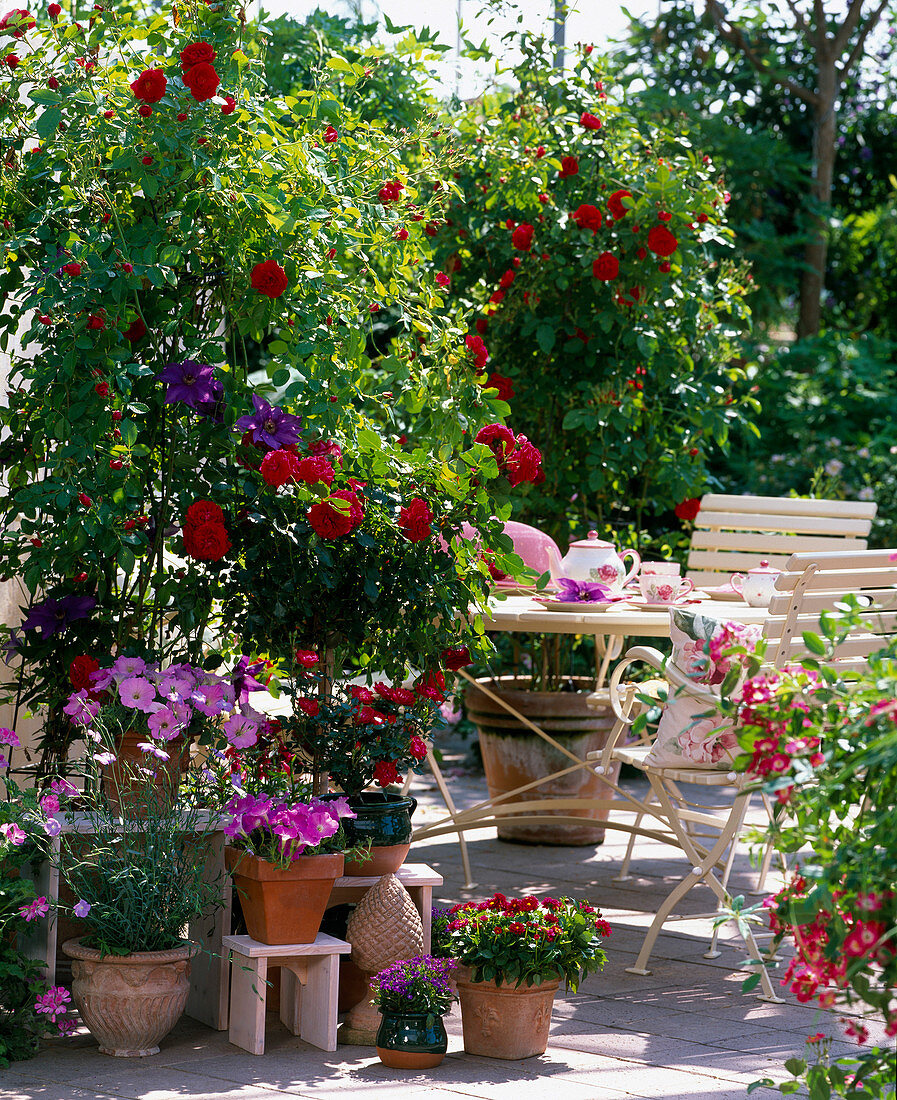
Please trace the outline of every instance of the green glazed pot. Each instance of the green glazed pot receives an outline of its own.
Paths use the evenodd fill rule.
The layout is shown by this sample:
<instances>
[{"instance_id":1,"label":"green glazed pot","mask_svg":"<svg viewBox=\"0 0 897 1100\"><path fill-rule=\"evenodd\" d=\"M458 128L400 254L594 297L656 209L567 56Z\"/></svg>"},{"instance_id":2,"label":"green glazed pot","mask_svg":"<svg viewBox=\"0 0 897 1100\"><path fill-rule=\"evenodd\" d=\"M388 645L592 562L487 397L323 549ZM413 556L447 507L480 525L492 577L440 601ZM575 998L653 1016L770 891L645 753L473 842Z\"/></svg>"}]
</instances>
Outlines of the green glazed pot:
<instances>
[{"instance_id":1,"label":"green glazed pot","mask_svg":"<svg viewBox=\"0 0 897 1100\"><path fill-rule=\"evenodd\" d=\"M409 852L412 832L411 816L417 805L416 799L410 796L380 792L365 792L349 798L349 803L357 817L343 821L349 847L370 842L370 859L363 861L346 860L345 875L375 877L398 872Z\"/></svg>"},{"instance_id":2,"label":"green glazed pot","mask_svg":"<svg viewBox=\"0 0 897 1100\"><path fill-rule=\"evenodd\" d=\"M381 1020L376 1039L377 1054L383 1064L391 1068L404 1069L424 1069L437 1067L443 1060L447 1050L448 1040L442 1017L434 1014L401 1014L381 1011Z\"/></svg>"}]
</instances>

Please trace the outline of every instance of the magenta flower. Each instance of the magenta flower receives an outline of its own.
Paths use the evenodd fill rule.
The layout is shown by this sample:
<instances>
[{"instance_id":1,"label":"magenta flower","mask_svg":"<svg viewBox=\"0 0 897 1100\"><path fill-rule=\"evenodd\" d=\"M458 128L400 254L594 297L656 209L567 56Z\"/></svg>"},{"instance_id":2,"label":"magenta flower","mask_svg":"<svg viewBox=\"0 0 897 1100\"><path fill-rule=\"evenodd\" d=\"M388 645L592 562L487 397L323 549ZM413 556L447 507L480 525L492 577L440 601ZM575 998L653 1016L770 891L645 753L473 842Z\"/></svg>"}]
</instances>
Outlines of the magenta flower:
<instances>
[{"instance_id":1,"label":"magenta flower","mask_svg":"<svg viewBox=\"0 0 897 1100\"><path fill-rule=\"evenodd\" d=\"M60 821L54 817L47 817L42 823L43 829L47 836L52 837L56 837L60 835L62 828Z\"/></svg>"},{"instance_id":2,"label":"magenta flower","mask_svg":"<svg viewBox=\"0 0 897 1100\"><path fill-rule=\"evenodd\" d=\"M55 1022L59 1016L64 1015L68 1010L67 1006L71 999L69 992L63 986L55 986L37 998L34 1006L36 1013L45 1014Z\"/></svg>"},{"instance_id":3,"label":"magenta flower","mask_svg":"<svg viewBox=\"0 0 897 1100\"><path fill-rule=\"evenodd\" d=\"M55 793L45 795L39 799L39 804L43 812L48 815L54 815L59 812L60 808L59 800Z\"/></svg>"},{"instance_id":4,"label":"magenta flower","mask_svg":"<svg viewBox=\"0 0 897 1100\"><path fill-rule=\"evenodd\" d=\"M168 707L162 707L149 716L147 724L151 736L166 741L172 740L180 735L183 730L183 726L178 720L172 708Z\"/></svg>"},{"instance_id":5,"label":"magenta flower","mask_svg":"<svg viewBox=\"0 0 897 1100\"><path fill-rule=\"evenodd\" d=\"M229 742L237 748L246 748L256 743L258 736L258 722L254 719L242 714L232 714L223 724L223 730Z\"/></svg>"},{"instance_id":6,"label":"magenta flower","mask_svg":"<svg viewBox=\"0 0 897 1100\"><path fill-rule=\"evenodd\" d=\"M193 680L181 674L167 671L159 675L156 681L159 694L167 699L182 701L189 699L194 687Z\"/></svg>"},{"instance_id":7,"label":"magenta flower","mask_svg":"<svg viewBox=\"0 0 897 1100\"><path fill-rule=\"evenodd\" d=\"M133 709L139 710L144 713L151 713L156 694L154 686L147 680L138 676L123 680L119 687L119 698L123 706Z\"/></svg>"},{"instance_id":8,"label":"magenta flower","mask_svg":"<svg viewBox=\"0 0 897 1100\"><path fill-rule=\"evenodd\" d=\"M211 717L219 715L226 709L224 688L223 684L198 685L193 691L191 701L197 710L204 715Z\"/></svg>"},{"instance_id":9,"label":"magenta flower","mask_svg":"<svg viewBox=\"0 0 897 1100\"><path fill-rule=\"evenodd\" d=\"M607 600L613 596L612 590L597 582L582 582L563 578L558 581L560 588L558 595L559 600L563 602L598 602Z\"/></svg>"},{"instance_id":10,"label":"magenta flower","mask_svg":"<svg viewBox=\"0 0 897 1100\"><path fill-rule=\"evenodd\" d=\"M103 751L98 753L93 754L93 758L99 765L104 766L113 764L116 758L114 753L107 751Z\"/></svg>"},{"instance_id":11,"label":"magenta flower","mask_svg":"<svg viewBox=\"0 0 897 1100\"><path fill-rule=\"evenodd\" d=\"M130 677L136 677L143 676L147 670L147 664L142 658L136 657L118 657L112 666L112 672L117 678L124 679Z\"/></svg>"},{"instance_id":12,"label":"magenta flower","mask_svg":"<svg viewBox=\"0 0 897 1100\"><path fill-rule=\"evenodd\" d=\"M163 761L170 760L169 754L152 742L138 742L137 748L146 755L151 755Z\"/></svg>"},{"instance_id":13,"label":"magenta flower","mask_svg":"<svg viewBox=\"0 0 897 1100\"><path fill-rule=\"evenodd\" d=\"M14 731L5 727L0 727L0 744L5 744L14 747L20 747L21 743L18 737Z\"/></svg>"},{"instance_id":14,"label":"magenta flower","mask_svg":"<svg viewBox=\"0 0 897 1100\"><path fill-rule=\"evenodd\" d=\"M54 779L50 785L52 790L58 795L70 797L77 795L78 791L74 785L65 779Z\"/></svg>"},{"instance_id":15,"label":"magenta flower","mask_svg":"<svg viewBox=\"0 0 897 1100\"><path fill-rule=\"evenodd\" d=\"M98 713L100 708L99 702L90 698L86 688L79 691L72 693L63 707L63 711L71 720L74 724L82 726L89 726Z\"/></svg>"},{"instance_id":16,"label":"magenta flower","mask_svg":"<svg viewBox=\"0 0 897 1100\"><path fill-rule=\"evenodd\" d=\"M252 394L254 413L242 416L236 422L235 426L238 431L245 432L251 431L253 443L263 443L271 449L278 449L295 444L299 439L302 419L287 413L279 407L271 405L261 397Z\"/></svg>"},{"instance_id":17,"label":"magenta flower","mask_svg":"<svg viewBox=\"0 0 897 1100\"><path fill-rule=\"evenodd\" d=\"M29 904L20 908L19 913L28 923L32 920L46 916L49 910L49 905L46 897L42 896L37 898Z\"/></svg>"},{"instance_id":18,"label":"magenta flower","mask_svg":"<svg viewBox=\"0 0 897 1100\"><path fill-rule=\"evenodd\" d=\"M23 844L27 838L26 834L15 822L0 824L0 837L2 837L8 842L14 846L19 846Z\"/></svg>"},{"instance_id":19,"label":"magenta flower","mask_svg":"<svg viewBox=\"0 0 897 1100\"><path fill-rule=\"evenodd\" d=\"M80 899L73 907L73 915L81 919L86 918L92 907L90 903L83 899Z\"/></svg>"}]
</instances>

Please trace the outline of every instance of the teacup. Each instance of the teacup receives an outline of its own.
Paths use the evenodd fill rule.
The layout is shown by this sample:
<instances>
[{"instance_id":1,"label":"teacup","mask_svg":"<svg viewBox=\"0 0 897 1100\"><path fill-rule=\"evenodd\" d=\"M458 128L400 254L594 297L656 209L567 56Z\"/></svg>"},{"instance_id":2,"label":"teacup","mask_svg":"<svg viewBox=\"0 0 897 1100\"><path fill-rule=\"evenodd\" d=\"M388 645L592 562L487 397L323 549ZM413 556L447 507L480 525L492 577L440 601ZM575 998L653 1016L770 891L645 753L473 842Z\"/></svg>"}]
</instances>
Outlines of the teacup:
<instances>
[{"instance_id":1,"label":"teacup","mask_svg":"<svg viewBox=\"0 0 897 1100\"><path fill-rule=\"evenodd\" d=\"M648 574L640 577L639 585L643 596L648 603L673 603L693 590L694 585L690 578L680 578L674 574L660 574L656 575Z\"/></svg>"},{"instance_id":2,"label":"teacup","mask_svg":"<svg viewBox=\"0 0 897 1100\"><path fill-rule=\"evenodd\" d=\"M651 575L678 576L681 568L678 562L663 561L661 562L641 562L640 573L643 576Z\"/></svg>"}]
</instances>

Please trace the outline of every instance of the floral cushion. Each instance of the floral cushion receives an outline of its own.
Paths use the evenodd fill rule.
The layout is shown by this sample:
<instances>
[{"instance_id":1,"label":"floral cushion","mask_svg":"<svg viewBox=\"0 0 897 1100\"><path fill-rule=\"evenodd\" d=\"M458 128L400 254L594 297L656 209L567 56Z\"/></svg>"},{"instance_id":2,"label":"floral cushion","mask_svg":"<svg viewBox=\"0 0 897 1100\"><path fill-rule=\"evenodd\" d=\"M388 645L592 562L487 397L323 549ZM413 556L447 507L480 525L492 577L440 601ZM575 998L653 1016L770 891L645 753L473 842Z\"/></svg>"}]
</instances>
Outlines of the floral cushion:
<instances>
[{"instance_id":1,"label":"floral cushion","mask_svg":"<svg viewBox=\"0 0 897 1100\"><path fill-rule=\"evenodd\" d=\"M738 752L737 739L731 722L721 720L719 716L703 717L710 708L707 704L671 687L669 698L663 708L655 741L645 760L646 764L656 767L682 767L694 769L728 770ZM723 681L731 666L731 658L722 657L720 651L728 645L738 642L749 645L759 636L759 628L728 622L694 611L671 608L671 637L674 647L669 661L690 679L713 689Z\"/></svg>"}]
</instances>

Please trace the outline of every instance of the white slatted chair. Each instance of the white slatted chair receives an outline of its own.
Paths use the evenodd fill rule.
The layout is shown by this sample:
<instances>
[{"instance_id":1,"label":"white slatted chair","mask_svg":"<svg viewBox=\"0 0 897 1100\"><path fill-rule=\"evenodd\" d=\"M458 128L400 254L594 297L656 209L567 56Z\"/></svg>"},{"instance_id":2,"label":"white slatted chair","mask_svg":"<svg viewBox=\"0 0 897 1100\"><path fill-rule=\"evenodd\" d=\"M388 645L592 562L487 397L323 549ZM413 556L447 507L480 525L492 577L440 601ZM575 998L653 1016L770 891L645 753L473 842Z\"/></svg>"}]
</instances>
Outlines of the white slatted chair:
<instances>
[{"instance_id":1,"label":"white slatted chair","mask_svg":"<svg viewBox=\"0 0 897 1100\"><path fill-rule=\"evenodd\" d=\"M601 756L600 770L606 771L616 760L630 764L645 772L660 809L692 867L657 910L631 973L648 974L647 964L660 931L681 899L698 883L704 882L715 894L720 905L727 903L727 882L750 799L745 777L732 773L683 768L656 768L644 763L650 747L642 744L618 746L614 743L636 715L618 702L623 674L631 663L644 662L665 673L671 689L683 691L696 699L695 713L715 709L715 696L708 688L689 679L652 647L636 647L628 651L610 679L610 698L620 720ZM833 668L847 674L862 667L868 655L884 647L890 635L897 634L897 552L889 550L793 554L777 583L764 633L771 643L767 656L769 667L781 667L806 653L802 638L804 631L818 632L821 612L834 610L851 593L869 604L863 624L853 628L834 653ZM714 809L692 802L681 785L723 788L725 802ZM777 1000L766 971L760 970L764 999ZM744 937L752 958L761 958L750 930ZM717 957L715 934L705 957ZM766 800L767 813L773 809Z\"/></svg>"},{"instance_id":2,"label":"white slatted chair","mask_svg":"<svg viewBox=\"0 0 897 1100\"><path fill-rule=\"evenodd\" d=\"M697 587L725 584L733 572L744 572L766 559L773 568L784 569L791 554L863 551L878 507L872 502L706 494L701 501L701 508L695 520L687 566L688 575Z\"/></svg>"}]
</instances>

